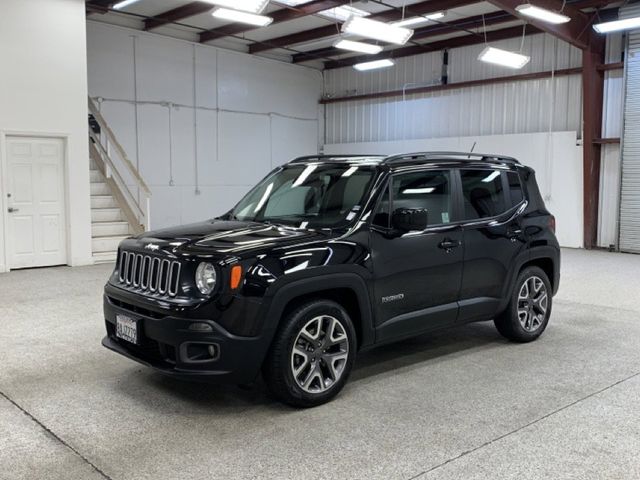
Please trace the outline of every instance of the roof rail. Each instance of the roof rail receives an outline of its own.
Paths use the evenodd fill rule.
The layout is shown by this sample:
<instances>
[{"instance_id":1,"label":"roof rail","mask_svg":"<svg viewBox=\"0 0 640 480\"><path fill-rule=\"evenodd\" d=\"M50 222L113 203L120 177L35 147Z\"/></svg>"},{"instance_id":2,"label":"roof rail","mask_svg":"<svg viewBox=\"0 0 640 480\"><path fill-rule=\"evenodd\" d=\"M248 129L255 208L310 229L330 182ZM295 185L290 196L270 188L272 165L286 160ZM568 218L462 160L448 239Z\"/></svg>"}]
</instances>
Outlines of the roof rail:
<instances>
[{"instance_id":1,"label":"roof rail","mask_svg":"<svg viewBox=\"0 0 640 480\"><path fill-rule=\"evenodd\" d=\"M391 164L404 161L410 161L414 160L419 161L432 158L445 157L463 157L461 159L488 161L497 161L507 163L513 163L518 164L520 163L516 158L501 155L463 152L435 151L437 152L419 152L387 156L383 162L385 164Z\"/></svg>"},{"instance_id":2,"label":"roof rail","mask_svg":"<svg viewBox=\"0 0 640 480\"><path fill-rule=\"evenodd\" d=\"M355 159L359 158L366 159L383 159L387 156L383 155L351 154L342 154L328 155L311 155L298 157L287 163L292 164L303 163L316 160L320 161L324 160L328 160Z\"/></svg>"}]
</instances>

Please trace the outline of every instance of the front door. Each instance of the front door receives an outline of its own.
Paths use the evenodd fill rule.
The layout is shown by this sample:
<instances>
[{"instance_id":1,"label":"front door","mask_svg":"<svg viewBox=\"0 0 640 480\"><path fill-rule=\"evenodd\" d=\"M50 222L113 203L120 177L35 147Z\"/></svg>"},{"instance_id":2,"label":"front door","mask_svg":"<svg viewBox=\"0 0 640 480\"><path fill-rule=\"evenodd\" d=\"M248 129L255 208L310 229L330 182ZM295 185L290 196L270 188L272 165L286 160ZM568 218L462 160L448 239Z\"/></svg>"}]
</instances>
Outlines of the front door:
<instances>
[{"instance_id":1,"label":"front door","mask_svg":"<svg viewBox=\"0 0 640 480\"><path fill-rule=\"evenodd\" d=\"M7 137L7 195L5 204L8 208L8 260L10 269L58 265L67 263L64 174L64 143L61 139L26 137Z\"/></svg>"},{"instance_id":2,"label":"front door","mask_svg":"<svg viewBox=\"0 0 640 480\"><path fill-rule=\"evenodd\" d=\"M372 259L375 279L375 290L377 342L391 341L454 323L457 315L457 302L461 282L463 257L462 234L460 226L454 223L454 211L452 171L447 170L422 170L392 175L389 184L389 190L382 199L372 222L371 234ZM393 228L392 211L409 208L426 209L428 213L428 228L423 231L400 233Z\"/></svg>"}]
</instances>

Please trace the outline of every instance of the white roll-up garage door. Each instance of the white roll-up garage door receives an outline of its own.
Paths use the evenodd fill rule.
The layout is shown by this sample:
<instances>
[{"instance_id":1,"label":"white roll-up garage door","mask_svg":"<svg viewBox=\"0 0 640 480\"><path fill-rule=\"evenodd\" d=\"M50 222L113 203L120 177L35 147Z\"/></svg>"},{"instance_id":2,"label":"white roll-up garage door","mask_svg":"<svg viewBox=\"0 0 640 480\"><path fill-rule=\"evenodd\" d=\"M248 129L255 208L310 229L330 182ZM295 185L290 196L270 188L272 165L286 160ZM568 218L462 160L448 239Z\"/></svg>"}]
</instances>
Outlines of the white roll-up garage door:
<instances>
[{"instance_id":1,"label":"white roll-up garage door","mask_svg":"<svg viewBox=\"0 0 640 480\"><path fill-rule=\"evenodd\" d=\"M620 210L620 251L640 253L640 30L635 30L629 33L626 72L626 90L625 99L623 145L621 189ZM634 4L621 9L620 18L626 18L634 16L640 16L640 4Z\"/></svg>"}]
</instances>

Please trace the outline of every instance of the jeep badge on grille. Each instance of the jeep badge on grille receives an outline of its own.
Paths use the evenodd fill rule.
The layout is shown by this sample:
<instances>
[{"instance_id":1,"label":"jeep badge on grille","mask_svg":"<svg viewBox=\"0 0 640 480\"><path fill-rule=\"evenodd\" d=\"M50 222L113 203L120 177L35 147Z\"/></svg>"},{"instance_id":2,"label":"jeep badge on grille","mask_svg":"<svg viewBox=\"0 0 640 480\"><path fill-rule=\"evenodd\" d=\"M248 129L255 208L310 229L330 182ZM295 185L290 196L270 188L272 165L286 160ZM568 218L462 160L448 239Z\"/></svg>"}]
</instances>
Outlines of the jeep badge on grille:
<instances>
[{"instance_id":1,"label":"jeep badge on grille","mask_svg":"<svg viewBox=\"0 0 640 480\"><path fill-rule=\"evenodd\" d=\"M150 250L155 252L155 251L159 250L159 246L155 244L151 243L148 244L144 246L145 249Z\"/></svg>"}]
</instances>

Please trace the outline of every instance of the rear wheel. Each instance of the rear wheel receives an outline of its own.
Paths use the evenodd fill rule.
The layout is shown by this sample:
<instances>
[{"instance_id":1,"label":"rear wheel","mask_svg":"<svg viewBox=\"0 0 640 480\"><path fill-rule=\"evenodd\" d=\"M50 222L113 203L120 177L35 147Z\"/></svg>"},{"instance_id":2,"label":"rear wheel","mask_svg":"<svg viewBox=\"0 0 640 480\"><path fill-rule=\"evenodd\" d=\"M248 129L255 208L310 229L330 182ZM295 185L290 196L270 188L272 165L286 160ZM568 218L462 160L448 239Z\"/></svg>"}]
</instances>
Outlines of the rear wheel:
<instances>
[{"instance_id":1,"label":"rear wheel","mask_svg":"<svg viewBox=\"0 0 640 480\"><path fill-rule=\"evenodd\" d=\"M494 320L496 327L501 334L512 341L527 342L537 339L546 328L551 313L552 301L552 291L549 279L544 271L538 267L527 267L519 274L509 303L505 311Z\"/></svg>"},{"instance_id":2,"label":"rear wheel","mask_svg":"<svg viewBox=\"0 0 640 480\"><path fill-rule=\"evenodd\" d=\"M347 312L337 303L327 300L316 300L301 306L285 318L273 344L264 366L264 376L268 387L279 400L297 407L312 407L329 401L342 389L349 375L355 358L356 344L355 330Z\"/></svg>"}]
</instances>

